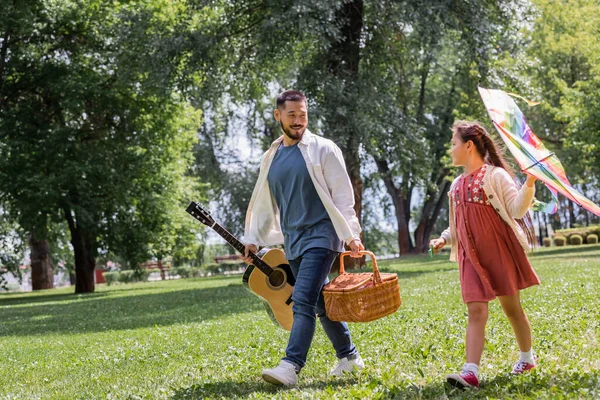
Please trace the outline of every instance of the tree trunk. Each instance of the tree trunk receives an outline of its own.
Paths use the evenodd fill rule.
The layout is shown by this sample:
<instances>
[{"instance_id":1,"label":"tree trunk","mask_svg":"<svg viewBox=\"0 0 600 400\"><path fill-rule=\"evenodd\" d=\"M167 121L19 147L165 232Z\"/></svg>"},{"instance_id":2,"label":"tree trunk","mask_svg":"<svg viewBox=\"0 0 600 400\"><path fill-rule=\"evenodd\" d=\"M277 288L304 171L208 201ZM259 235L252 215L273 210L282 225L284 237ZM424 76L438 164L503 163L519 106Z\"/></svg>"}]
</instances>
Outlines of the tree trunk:
<instances>
[{"instance_id":1,"label":"tree trunk","mask_svg":"<svg viewBox=\"0 0 600 400\"><path fill-rule=\"evenodd\" d=\"M574 226L577 222L574 210L574 205L573 201L569 200L568 202L569 218L570 223L569 224L569 228L573 228Z\"/></svg>"},{"instance_id":2,"label":"tree trunk","mask_svg":"<svg viewBox=\"0 0 600 400\"><path fill-rule=\"evenodd\" d=\"M375 161L385 185L386 189L392 200L394 206L397 224L398 236L398 244L400 256L410 253L413 248L412 241L410 237L409 226L409 221L406 217L411 215L406 211L407 198L402 189L399 188L394 184L392 176L388 163L382 159L376 159Z\"/></svg>"},{"instance_id":3,"label":"tree trunk","mask_svg":"<svg viewBox=\"0 0 600 400\"><path fill-rule=\"evenodd\" d=\"M94 272L95 268L95 241L90 233L84 228L78 224L71 213L71 209L65 208L65 214L69 227L71 235L71 243L74 249L75 267L75 293L90 293L94 292L95 288Z\"/></svg>"},{"instance_id":4,"label":"tree trunk","mask_svg":"<svg viewBox=\"0 0 600 400\"><path fill-rule=\"evenodd\" d=\"M449 169L444 168L440 173L436 181L436 184L438 188L436 191L430 190L427 193L427 198L423 207L420 220L414 235L415 237L415 250L420 253L427 252L429 245L429 238L434 225L439 215L441 209L447 197L447 193L450 187L451 183L445 179L449 173Z\"/></svg>"},{"instance_id":5,"label":"tree trunk","mask_svg":"<svg viewBox=\"0 0 600 400\"><path fill-rule=\"evenodd\" d=\"M362 224L362 208L363 182L361 177L359 152L360 136L355 125L345 116L354 114L355 105L352 82L358 82L359 78L360 48L360 42L363 23L363 0L345 1L343 5L337 12L335 18L340 30L340 36L331 36L331 49L327 58L327 68L329 72L341 86L345 99L340 99L336 92L327 104L335 104L347 109L340 116L336 110L326 117L328 126L338 128L329 133L338 143L343 153L349 177L354 190L355 210L358 219ZM348 268L353 268L355 261L350 259L346 261ZM362 267L365 263L364 257L359 262Z\"/></svg>"},{"instance_id":6,"label":"tree trunk","mask_svg":"<svg viewBox=\"0 0 600 400\"><path fill-rule=\"evenodd\" d=\"M36 240L33 233L29 237L29 243L31 251L31 267L32 273L31 277L32 281L32 289L35 290L50 289L54 288L53 277L53 265L50 254L48 241L44 239L40 240Z\"/></svg>"}]
</instances>

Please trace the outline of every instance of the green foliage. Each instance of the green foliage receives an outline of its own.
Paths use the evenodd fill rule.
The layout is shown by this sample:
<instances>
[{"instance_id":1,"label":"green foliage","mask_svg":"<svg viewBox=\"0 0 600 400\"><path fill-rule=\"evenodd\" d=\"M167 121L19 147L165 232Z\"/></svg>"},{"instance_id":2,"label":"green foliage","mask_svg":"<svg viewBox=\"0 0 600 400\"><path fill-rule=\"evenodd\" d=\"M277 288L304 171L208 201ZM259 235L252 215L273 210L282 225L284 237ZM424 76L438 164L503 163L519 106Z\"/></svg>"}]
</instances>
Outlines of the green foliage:
<instances>
[{"instance_id":1,"label":"green foliage","mask_svg":"<svg viewBox=\"0 0 600 400\"><path fill-rule=\"evenodd\" d=\"M519 41L521 45L505 53L505 60L498 63L498 81L506 83L505 89L516 92L541 102L538 106L529 108L523 103L522 109L534 131L549 149L559 156L570 180L577 188L597 203L599 199L596 190L600 177L600 163L598 147L600 127L599 84L597 77L600 70L600 60L597 56L600 49L597 28L600 22L600 4L593 0L534 0L525 9ZM583 211L577 222L591 223L587 219L594 216ZM539 193L547 196L548 190ZM578 216L574 212L570 218Z\"/></svg>"},{"instance_id":2,"label":"green foliage","mask_svg":"<svg viewBox=\"0 0 600 400\"><path fill-rule=\"evenodd\" d=\"M220 243L218 244L205 245L202 260L202 264L210 263L214 263L215 256L219 256L235 254L235 250L229 244L225 243Z\"/></svg>"},{"instance_id":3,"label":"green foliage","mask_svg":"<svg viewBox=\"0 0 600 400\"><path fill-rule=\"evenodd\" d=\"M67 220L75 243L93 259L97 249L110 250L124 258L131 267L152 257L163 259L167 254L182 258L195 254L200 227L192 222L183 210L190 198L199 197L200 188L196 179L187 176L193 161L191 149L197 139L196 132L202 114L190 106L175 88L179 56L171 44L173 33L186 15L185 7L178 1L154 2L135 2L122 5L86 1L82 2L52 2L6 6L0 16L0 35L3 39L0 80L0 192L9 204L11 213L25 231L30 232L34 229L43 236L60 220Z\"/></svg>"},{"instance_id":4,"label":"green foliage","mask_svg":"<svg viewBox=\"0 0 600 400\"><path fill-rule=\"evenodd\" d=\"M123 270L125 271L121 271L119 277L119 281L123 283L131 283L135 281L136 279L135 271L133 270Z\"/></svg>"},{"instance_id":5,"label":"green foliage","mask_svg":"<svg viewBox=\"0 0 600 400\"><path fill-rule=\"evenodd\" d=\"M195 81L189 87L210 123L204 124L201 131L202 140L196 148L197 173L208 179L221 204L227 225L235 232L239 232L252 185L257 160L229 170L223 166L236 156L224 152L223 144L228 136L239 134L237 126L244 124L254 147L263 148L281 133L271 117L274 92L293 87L306 92L309 98L310 129L334 140L342 149L351 178L359 196L362 192L361 176L374 158L379 173L378 180L387 179L385 186L396 207L392 211L403 226L399 227L404 233L402 240L410 250L414 245L407 233L411 221L410 198L418 196L425 199L418 212L418 246L422 247L443 207L450 171L446 154L450 126L458 108L461 116L486 116L478 98L476 86L487 78L491 59L497 56L497 49L506 39L521 4L516 2L457 3L412 1L400 3L392 1L367 2L357 1L301 1L291 8L278 3L245 2L216 2L199 17L206 25L192 32L191 57L185 67L190 76L203 68L210 69L211 79ZM245 109L246 118L236 115L236 109Z\"/></svg>"},{"instance_id":6,"label":"green foliage","mask_svg":"<svg viewBox=\"0 0 600 400\"><path fill-rule=\"evenodd\" d=\"M598 235L595 234L591 234L587 236L586 241L587 244L597 244L598 242Z\"/></svg>"},{"instance_id":7,"label":"green foliage","mask_svg":"<svg viewBox=\"0 0 600 400\"><path fill-rule=\"evenodd\" d=\"M248 266L244 263L239 261L228 261L220 263L207 263L203 265L201 269L206 273L210 273L211 275L220 274L227 272L238 272L245 269Z\"/></svg>"},{"instance_id":8,"label":"green foliage","mask_svg":"<svg viewBox=\"0 0 600 400\"><path fill-rule=\"evenodd\" d=\"M543 246L546 247L551 247L552 243L552 239L547 237L545 238L543 238Z\"/></svg>"},{"instance_id":9,"label":"green foliage","mask_svg":"<svg viewBox=\"0 0 600 400\"><path fill-rule=\"evenodd\" d=\"M569 243L572 245L580 245L583 243L583 239L581 235L574 234L569 237Z\"/></svg>"},{"instance_id":10,"label":"green foliage","mask_svg":"<svg viewBox=\"0 0 600 400\"><path fill-rule=\"evenodd\" d=\"M238 271L243 270L248 266L243 261L239 260L226 260L228 261L224 261L219 264L221 267L223 271Z\"/></svg>"},{"instance_id":11,"label":"green foliage","mask_svg":"<svg viewBox=\"0 0 600 400\"><path fill-rule=\"evenodd\" d=\"M121 282L121 275L120 273L115 271L111 272L109 271L105 271L107 272L103 272L103 276L107 285L109 286L117 282Z\"/></svg>"},{"instance_id":12,"label":"green foliage","mask_svg":"<svg viewBox=\"0 0 600 400\"><path fill-rule=\"evenodd\" d=\"M352 338L366 363L366 369L361 373L337 379L329 378L327 373L338 361L322 328L317 327L306 367L300 372L298 389L282 390L260 380L261 369L275 366L283 355L289 334L274 325L265 312L262 302L243 288L239 275L189 280L174 280L133 284L129 291L120 286L99 286L95 294L77 296L64 289L34 293L0 294L0 333L3 339L0 369L12 373L0 375L0 398L138 398L181 399L227 398L286 399L312 398L405 399L501 399L517 397L521 399L592 399L600 397L600 376L596 366L600 356L598 342L600 314L599 285L600 245L537 250L530 259L543 284L520 292L522 304L531 319L534 349L541 362L536 371L512 378L509 371L519 355L512 328L497 301L491 302L481 374L482 382L480 391L460 392L445 386L445 375L459 371L464 362L464 334L467 326L466 307L461 301L458 266L440 255L431 260L427 256L407 257L379 262L382 269L398 273L404 303L396 314L367 324L350 324Z\"/></svg>"},{"instance_id":13,"label":"green foliage","mask_svg":"<svg viewBox=\"0 0 600 400\"><path fill-rule=\"evenodd\" d=\"M567 241L566 237L558 235L556 236L554 236L554 243L556 246L561 247L566 245Z\"/></svg>"},{"instance_id":14,"label":"green foliage","mask_svg":"<svg viewBox=\"0 0 600 400\"><path fill-rule=\"evenodd\" d=\"M192 277L192 267L187 266L184 266L180 267L175 267L173 271L175 275L179 275L182 278L188 278Z\"/></svg>"},{"instance_id":15,"label":"green foliage","mask_svg":"<svg viewBox=\"0 0 600 400\"><path fill-rule=\"evenodd\" d=\"M565 229L555 230L555 234L563 236L569 238L573 235L580 235L585 239L588 235L593 234L600 235L600 225L589 225L591 226L584 227Z\"/></svg>"}]
</instances>

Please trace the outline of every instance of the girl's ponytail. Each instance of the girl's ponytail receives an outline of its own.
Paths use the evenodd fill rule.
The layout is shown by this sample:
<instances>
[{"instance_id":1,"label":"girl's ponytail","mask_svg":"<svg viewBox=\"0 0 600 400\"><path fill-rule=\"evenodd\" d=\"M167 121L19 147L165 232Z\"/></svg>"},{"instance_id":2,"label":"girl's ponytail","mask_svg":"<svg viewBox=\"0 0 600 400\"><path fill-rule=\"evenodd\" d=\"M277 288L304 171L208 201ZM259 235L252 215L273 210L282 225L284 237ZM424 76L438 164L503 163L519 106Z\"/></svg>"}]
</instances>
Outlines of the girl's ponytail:
<instances>
[{"instance_id":1,"label":"girl's ponytail","mask_svg":"<svg viewBox=\"0 0 600 400\"><path fill-rule=\"evenodd\" d=\"M487 163L504 169L514 178L515 175L511 167L507 164L502 155L499 151L497 146L495 142L491 139L486 132L481 138L485 152L482 156L484 157L484 161Z\"/></svg>"},{"instance_id":2,"label":"girl's ponytail","mask_svg":"<svg viewBox=\"0 0 600 400\"><path fill-rule=\"evenodd\" d=\"M515 175L511 167L507 164L493 139L488 134L484 127L480 124L475 122L461 121L456 121L452 127L452 131L457 133L461 138L464 143L471 140L478 152L485 162L491 165L502 168L508 172L510 176L514 179ZM531 216L528 212L522 219L515 219L526 235L529 244L533 247L537 242L532 220ZM522 185L515 180L515 183L519 189Z\"/></svg>"}]
</instances>

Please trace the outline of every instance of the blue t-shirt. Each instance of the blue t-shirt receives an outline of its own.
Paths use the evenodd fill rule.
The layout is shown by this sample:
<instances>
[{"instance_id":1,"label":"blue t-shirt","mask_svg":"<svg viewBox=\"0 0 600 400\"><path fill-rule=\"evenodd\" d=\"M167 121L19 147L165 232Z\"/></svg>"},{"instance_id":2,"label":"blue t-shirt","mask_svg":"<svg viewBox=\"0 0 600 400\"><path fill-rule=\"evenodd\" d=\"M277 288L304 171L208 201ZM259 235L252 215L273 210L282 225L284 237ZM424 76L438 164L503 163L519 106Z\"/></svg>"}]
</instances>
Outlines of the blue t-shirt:
<instances>
[{"instance_id":1,"label":"blue t-shirt","mask_svg":"<svg viewBox=\"0 0 600 400\"><path fill-rule=\"evenodd\" d=\"M280 210L280 219L284 240L285 249L288 260L296 259L309 249L318 247L340 252L343 248L341 241L336 234L335 229L310 177L305 161L297 144L292 146L280 146L272 162L268 175L268 183L272 194Z\"/></svg>"}]
</instances>

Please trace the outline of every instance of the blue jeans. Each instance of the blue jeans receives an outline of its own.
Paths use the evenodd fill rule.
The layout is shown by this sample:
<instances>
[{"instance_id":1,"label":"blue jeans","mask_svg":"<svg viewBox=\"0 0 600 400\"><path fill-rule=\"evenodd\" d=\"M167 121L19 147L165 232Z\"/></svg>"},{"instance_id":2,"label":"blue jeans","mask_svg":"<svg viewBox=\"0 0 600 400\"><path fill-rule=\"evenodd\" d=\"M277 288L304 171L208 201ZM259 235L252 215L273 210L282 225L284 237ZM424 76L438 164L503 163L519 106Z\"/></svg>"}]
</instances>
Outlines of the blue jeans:
<instances>
[{"instance_id":1,"label":"blue jeans","mask_svg":"<svg viewBox=\"0 0 600 400\"><path fill-rule=\"evenodd\" d=\"M328 281L328 274L335 258L338 253L324 248L310 248L299 257L288 261L296 279L292 297L294 303L292 308L294 319L288 344L286 351L286 355L283 359L296 365L298 371L305 365L309 348L313 339L316 323L316 317L318 316L325 332L330 340L336 352L338 359L359 354L351 340L349 329L345 322L333 322L326 315L322 288Z\"/></svg>"}]
</instances>

